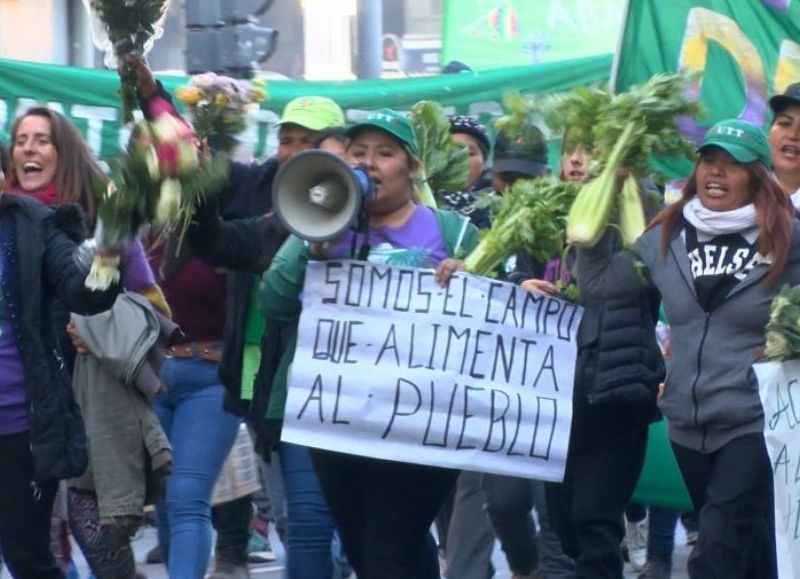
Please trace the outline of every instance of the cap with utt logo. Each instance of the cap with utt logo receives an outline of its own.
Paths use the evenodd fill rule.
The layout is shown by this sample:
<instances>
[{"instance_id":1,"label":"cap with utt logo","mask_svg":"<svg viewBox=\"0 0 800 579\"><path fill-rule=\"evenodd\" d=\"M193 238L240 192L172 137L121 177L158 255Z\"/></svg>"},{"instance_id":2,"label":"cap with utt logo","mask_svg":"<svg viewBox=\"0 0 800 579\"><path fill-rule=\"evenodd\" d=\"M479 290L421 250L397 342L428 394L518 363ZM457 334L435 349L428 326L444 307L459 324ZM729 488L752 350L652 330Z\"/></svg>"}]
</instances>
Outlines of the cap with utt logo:
<instances>
[{"instance_id":1,"label":"cap with utt logo","mask_svg":"<svg viewBox=\"0 0 800 579\"><path fill-rule=\"evenodd\" d=\"M408 147L409 151L414 155L418 155L418 145L415 132L409 118L403 114L388 108L384 108L369 113L364 119L350 127L347 132L349 136L353 136L360 131L366 128L376 128L384 131L388 133L399 140Z\"/></svg>"},{"instance_id":2,"label":"cap with utt logo","mask_svg":"<svg viewBox=\"0 0 800 579\"><path fill-rule=\"evenodd\" d=\"M748 122L737 119L730 119L718 123L712 126L705 135L697 151L699 152L708 147L715 146L721 148L727 152L737 161L741 163L748 163L760 160L767 167L771 167L771 155L769 143L763 130L759 127Z\"/></svg>"}]
</instances>

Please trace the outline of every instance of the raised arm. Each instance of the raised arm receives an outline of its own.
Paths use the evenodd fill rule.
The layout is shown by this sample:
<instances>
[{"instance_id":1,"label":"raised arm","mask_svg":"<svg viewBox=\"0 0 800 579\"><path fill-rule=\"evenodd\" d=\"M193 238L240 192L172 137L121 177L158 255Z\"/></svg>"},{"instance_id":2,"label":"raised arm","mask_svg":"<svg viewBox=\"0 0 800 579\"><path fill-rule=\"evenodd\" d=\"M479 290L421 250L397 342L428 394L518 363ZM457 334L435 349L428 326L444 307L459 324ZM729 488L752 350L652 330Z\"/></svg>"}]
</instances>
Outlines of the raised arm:
<instances>
[{"instance_id":1,"label":"raised arm","mask_svg":"<svg viewBox=\"0 0 800 579\"><path fill-rule=\"evenodd\" d=\"M610 228L593 248L578 248L576 269L579 292L582 298L588 300L609 299L637 293L650 284L649 274L646 266L641 257L641 246L644 236L640 237L636 245L630 250L620 249L617 240L617 234Z\"/></svg>"},{"instance_id":2,"label":"raised arm","mask_svg":"<svg viewBox=\"0 0 800 579\"><path fill-rule=\"evenodd\" d=\"M89 289L84 284L89 271L88 266L82 264L76 258L77 245L62 231L49 221L46 225L44 254L43 259L43 274L47 284L54 288L57 295L69 311L83 315L92 315L111 308L119 292L119 283L112 283L108 289L102 291Z\"/></svg>"},{"instance_id":3,"label":"raised arm","mask_svg":"<svg viewBox=\"0 0 800 579\"><path fill-rule=\"evenodd\" d=\"M267 269L276 253L286 238L288 233L278 219L273 214L250 218L224 220L220 217L216 200L213 199L197 208L194 217L194 222L187 232L187 240L194 253L203 260L214 266L260 273Z\"/></svg>"}]
</instances>

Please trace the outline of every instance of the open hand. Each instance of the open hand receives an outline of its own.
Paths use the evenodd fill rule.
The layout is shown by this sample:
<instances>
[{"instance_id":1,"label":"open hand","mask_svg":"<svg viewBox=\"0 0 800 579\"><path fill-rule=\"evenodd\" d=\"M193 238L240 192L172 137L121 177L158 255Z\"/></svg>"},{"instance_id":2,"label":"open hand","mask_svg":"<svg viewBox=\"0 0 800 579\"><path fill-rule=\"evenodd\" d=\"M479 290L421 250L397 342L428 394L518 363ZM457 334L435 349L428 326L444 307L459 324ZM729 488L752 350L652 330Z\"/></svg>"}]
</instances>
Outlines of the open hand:
<instances>
[{"instance_id":1,"label":"open hand","mask_svg":"<svg viewBox=\"0 0 800 579\"><path fill-rule=\"evenodd\" d=\"M445 287L454 273L458 271L466 271L462 261L453 258L449 258L438 263L435 272L435 279L438 285L442 287Z\"/></svg>"},{"instance_id":2,"label":"open hand","mask_svg":"<svg viewBox=\"0 0 800 579\"><path fill-rule=\"evenodd\" d=\"M66 326L66 330L70 338L70 340L73 346L79 354L90 354L89 349L79 336L76 328L73 321L70 320Z\"/></svg>"},{"instance_id":3,"label":"open hand","mask_svg":"<svg viewBox=\"0 0 800 579\"><path fill-rule=\"evenodd\" d=\"M547 281L539 279L529 279L521 282L521 288L528 291L544 293L553 296L557 295L559 291L556 285Z\"/></svg>"}]
</instances>

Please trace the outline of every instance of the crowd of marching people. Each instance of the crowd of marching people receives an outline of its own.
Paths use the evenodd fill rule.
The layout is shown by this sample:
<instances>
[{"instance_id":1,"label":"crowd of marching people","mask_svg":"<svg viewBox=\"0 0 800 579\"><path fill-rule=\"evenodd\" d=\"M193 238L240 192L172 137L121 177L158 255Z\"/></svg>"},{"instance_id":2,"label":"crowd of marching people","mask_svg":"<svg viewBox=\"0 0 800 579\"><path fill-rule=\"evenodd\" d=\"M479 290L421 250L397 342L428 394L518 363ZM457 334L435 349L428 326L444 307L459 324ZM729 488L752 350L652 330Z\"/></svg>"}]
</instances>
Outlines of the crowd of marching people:
<instances>
[{"instance_id":1,"label":"crowd of marching people","mask_svg":"<svg viewBox=\"0 0 800 579\"><path fill-rule=\"evenodd\" d=\"M525 290L577 301L584 309L577 340L572 425L563 482L554 482L385 460L300 446L281 440L281 427L302 305L300 297L309 261L347 258L434 269L436 283L445 287L492 218L478 198L501 195L517 181L551 175L576 184L591 179L592 143L565 129L558 168L550 165L544 133L534 124L494 135L476 119L462 115L449 116L452 140L468 149L468 176L459 191L442 194L439 209L424 206L415 188L421 149L408 116L392 109L373 110L352 124L329 98L311 95L288 102L277 125L277 152L262 163L230 162L228 184L198 206L184 237L156 232L102 250L120 259L120 278L103 291L86 288L88 239L98 224L95 184L108 179L74 126L60 113L40 105L19 113L0 158L0 376L0 543L4 565L14 578L64 578L68 529L96 579L130 579L147 575L134 559L131 538L147 519L147 506L155 505L159 547L150 557L163 562L174 579L246 579L250 561L269 561L268 527L274 524L286 551L288 579L328 579L355 575L360 579L490 579L496 540L515 579L621 579L626 558L643 579L670 578L676 525L683 520L692 548L687 570L692 579L777 579L771 466L762 434L765 419L750 366L761 358L770 300L782 286L800 284L800 84L769 100L773 116L768 132L741 120L725 120L711 127L696 149L696 161L677 201L666 207L652 182L638 183L649 226L629 251L611 226L597 245L558 252L542 262L521 251L505 260L497 275ZM329 243L308 242L292 234L273 210L273 180L290 159L309 149L322 149L365 171L374 189L359 231L347 230ZM636 504L631 500L645 460L650 426L663 418L694 512ZM240 444L257 464L257 485L243 494L216 501L215 485ZM131 56L142 113L150 119L166 113L188 124L144 63ZM214 141L197 143L202 155L216 155ZM670 340L658 340L658 321L670 325Z\"/></svg>"}]
</instances>

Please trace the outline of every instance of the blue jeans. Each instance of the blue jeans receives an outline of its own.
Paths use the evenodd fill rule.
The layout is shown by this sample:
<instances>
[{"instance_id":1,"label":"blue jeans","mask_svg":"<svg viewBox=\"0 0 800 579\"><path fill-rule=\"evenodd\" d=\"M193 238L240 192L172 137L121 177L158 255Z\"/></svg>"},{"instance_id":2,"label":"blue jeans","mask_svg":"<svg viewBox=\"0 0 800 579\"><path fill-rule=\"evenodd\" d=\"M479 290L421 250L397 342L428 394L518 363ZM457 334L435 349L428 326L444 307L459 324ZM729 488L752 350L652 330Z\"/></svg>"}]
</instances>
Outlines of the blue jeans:
<instances>
[{"instance_id":1,"label":"blue jeans","mask_svg":"<svg viewBox=\"0 0 800 579\"><path fill-rule=\"evenodd\" d=\"M211 549L211 517L210 498L219 473L237 435L240 419L222 409L224 390L217 377L217 364L194 358L168 358L161 368L161 378L167 390L154 398L154 407L172 446L173 458L173 470L168 480L165 501L158 505L159 538L171 579L201 579L208 568Z\"/></svg>"},{"instance_id":2,"label":"blue jeans","mask_svg":"<svg viewBox=\"0 0 800 579\"><path fill-rule=\"evenodd\" d=\"M334 530L334 521L323 496L307 447L281 442L279 448L280 463L283 476L288 512L288 523L287 566L289 579L331 579L333 575L332 543Z\"/></svg>"}]
</instances>

